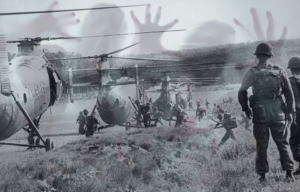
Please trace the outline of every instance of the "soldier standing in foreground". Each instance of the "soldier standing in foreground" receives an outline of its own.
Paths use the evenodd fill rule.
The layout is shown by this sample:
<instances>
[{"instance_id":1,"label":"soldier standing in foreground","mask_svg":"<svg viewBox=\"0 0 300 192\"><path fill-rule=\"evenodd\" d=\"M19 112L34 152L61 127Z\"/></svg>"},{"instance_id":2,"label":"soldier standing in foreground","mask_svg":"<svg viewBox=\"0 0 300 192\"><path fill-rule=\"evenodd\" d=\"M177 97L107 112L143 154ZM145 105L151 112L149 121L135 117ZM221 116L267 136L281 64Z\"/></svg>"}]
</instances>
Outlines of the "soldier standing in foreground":
<instances>
[{"instance_id":1,"label":"soldier standing in foreground","mask_svg":"<svg viewBox=\"0 0 300 192\"><path fill-rule=\"evenodd\" d=\"M290 79L291 86L293 90L295 100L296 112L296 122L291 123L291 135L289 141L292 153L295 161L300 162L300 126L299 128L300 122L300 57L293 57L289 60L288 67L291 71L293 76ZM300 173L300 163L297 169L294 173L295 175L299 175Z\"/></svg>"},{"instance_id":2,"label":"soldier standing in foreground","mask_svg":"<svg viewBox=\"0 0 300 192\"><path fill-rule=\"evenodd\" d=\"M260 181L266 181L265 175L269 170L267 158L267 151L269 140L270 131L279 151L282 169L286 171L286 177L287 181L294 181L292 170L293 170L293 161L292 161L288 151L287 132L287 122L292 122L295 112L294 99L290 83L285 71L280 66L269 64L268 60L273 56L272 46L265 42L258 45L254 54L258 58L259 62L258 65L249 69L245 75L240 89L238 95L239 102L242 107L242 110L249 119L253 116L253 133L257 143L256 148L256 171L260 176ZM253 90L253 94L249 99L253 113L252 112L248 105L248 100L247 91L250 86ZM284 103L281 95L283 94L287 103L285 110L284 108Z\"/></svg>"}]
</instances>

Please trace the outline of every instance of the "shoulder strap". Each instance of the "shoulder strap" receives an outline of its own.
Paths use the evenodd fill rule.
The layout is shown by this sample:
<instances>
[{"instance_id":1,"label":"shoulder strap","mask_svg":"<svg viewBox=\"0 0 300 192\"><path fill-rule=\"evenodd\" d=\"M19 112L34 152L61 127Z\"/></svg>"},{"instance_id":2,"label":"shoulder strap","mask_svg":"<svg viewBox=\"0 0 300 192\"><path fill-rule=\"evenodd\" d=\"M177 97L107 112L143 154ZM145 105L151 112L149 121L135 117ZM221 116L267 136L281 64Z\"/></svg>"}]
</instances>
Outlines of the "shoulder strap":
<instances>
[{"instance_id":1,"label":"shoulder strap","mask_svg":"<svg viewBox=\"0 0 300 192\"><path fill-rule=\"evenodd\" d=\"M255 76L262 73L261 72L257 67L253 67L249 70L251 70L254 76Z\"/></svg>"}]
</instances>

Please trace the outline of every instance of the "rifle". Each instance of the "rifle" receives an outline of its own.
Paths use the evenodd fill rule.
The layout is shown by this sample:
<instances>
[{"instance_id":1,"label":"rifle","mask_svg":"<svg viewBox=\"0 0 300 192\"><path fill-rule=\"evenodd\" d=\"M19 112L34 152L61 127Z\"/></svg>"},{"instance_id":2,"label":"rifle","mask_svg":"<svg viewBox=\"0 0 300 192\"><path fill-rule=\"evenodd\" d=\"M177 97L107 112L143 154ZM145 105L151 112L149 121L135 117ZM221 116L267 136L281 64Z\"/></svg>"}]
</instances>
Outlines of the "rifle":
<instances>
[{"instance_id":1,"label":"rifle","mask_svg":"<svg viewBox=\"0 0 300 192\"><path fill-rule=\"evenodd\" d=\"M215 120L211 118L211 120L217 123L216 126L218 124L222 124L223 126L223 122L220 122ZM222 128L224 127L220 127L216 128L216 127L214 129Z\"/></svg>"}]
</instances>

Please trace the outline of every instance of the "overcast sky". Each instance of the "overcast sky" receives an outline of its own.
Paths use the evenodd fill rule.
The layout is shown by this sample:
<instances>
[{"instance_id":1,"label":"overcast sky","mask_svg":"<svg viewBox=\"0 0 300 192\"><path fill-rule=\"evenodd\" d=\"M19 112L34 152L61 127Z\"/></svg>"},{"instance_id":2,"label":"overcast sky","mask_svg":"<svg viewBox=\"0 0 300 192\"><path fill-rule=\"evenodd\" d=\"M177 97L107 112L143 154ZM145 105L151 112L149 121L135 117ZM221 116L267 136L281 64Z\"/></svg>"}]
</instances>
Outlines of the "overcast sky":
<instances>
[{"instance_id":1,"label":"overcast sky","mask_svg":"<svg viewBox=\"0 0 300 192\"><path fill-rule=\"evenodd\" d=\"M159 5L162 7L159 25L164 25L177 19L179 21L170 29L191 29L208 21L215 20L225 25L231 26L234 30L234 38L230 38L230 42L236 43L241 42L258 40L255 35L253 25L253 21L250 9L255 7L263 30L266 33L268 22L265 12L270 11L273 16L275 28L274 27L275 39L280 37L284 26L288 27L287 39L300 37L300 28L299 24L300 12L300 0L236 0L158 0L112 0L108 1L90 0L58 0L58 4L53 9L70 9L87 8L92 7L99 3L113 3L120 6L125 5L151 4L150 11L153 19L157 11ZM96 12L101 12L98 24L98 18L94 18L95 28L91 28L84 27L88 11L78 11L74 17L65 17L57 13L54 15L64 27L62 29L65 33L73 36L88 35L99 35L98 31L100 27L105 28L112 21L114 16L108 14L112 9L106 11L100 10ZM48 17L43 18L43 24L33 21L40 16L37 14L33 15L0 16L0 28L5 29L7 40L24 37L24 35L34 37L39 34L34 32L39 30L33 25L45 25L52 23L47 21ZM36 11L47 10L54 0L0 0L0 13L9 12ZM162 46L166 49L176 50L184 45L188 35L189 31L182 32L166 33L161 37ZM127 32L135 32L135 27L129 11L133 10L140 23L144 23L145 13L146 7L134 7L130 8L122 8L121 10L124 14L124 21L122 21L122 25ZM68 51L77 51L81 48L89 49L86 45L81 46L80 42L52 41L51 44L58 44ZM237 26L232 20L237 19L253 34L252 38ZM117 46L125 46L133 42L133 36L128 36ZM46 33L41 33L48 36L63 36L56 31L51 29ZM67 26L62 22L68 22L73 21L75 23ZM112 30L101 30L105 33L113 33ZM98 38L93 40L93 42L99 41L104 42ZM75 22L79 19L79 23ZM223 41L215 41L218 43ZM208 45L209 43L200 45ZM95 47L98 51L100 49ZM213 35L218 36L218 34Z\"/></svg>"}]
</instances>

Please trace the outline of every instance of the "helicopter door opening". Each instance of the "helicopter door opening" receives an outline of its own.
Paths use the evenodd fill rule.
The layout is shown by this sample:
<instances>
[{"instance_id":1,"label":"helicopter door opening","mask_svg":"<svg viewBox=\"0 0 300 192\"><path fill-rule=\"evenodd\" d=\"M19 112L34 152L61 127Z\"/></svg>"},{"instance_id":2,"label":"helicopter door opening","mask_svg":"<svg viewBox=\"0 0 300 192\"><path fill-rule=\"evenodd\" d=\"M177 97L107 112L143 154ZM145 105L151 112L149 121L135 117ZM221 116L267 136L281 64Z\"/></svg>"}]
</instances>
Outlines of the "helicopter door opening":
<instances>
[{"instance_id":1,"label":"helicopter door opening","mask_svg":"<svg viewBox=\"0 0 300 192\"><path fill-rule=\"evenodd\" d=\"M57 73L53 68L49 67L48 66L48 71L50 83L50 102L49 106L53 106L56 100L59 100L62 94L63 88L62 82L59 77Z\"/></svg>"}]
</instances>

